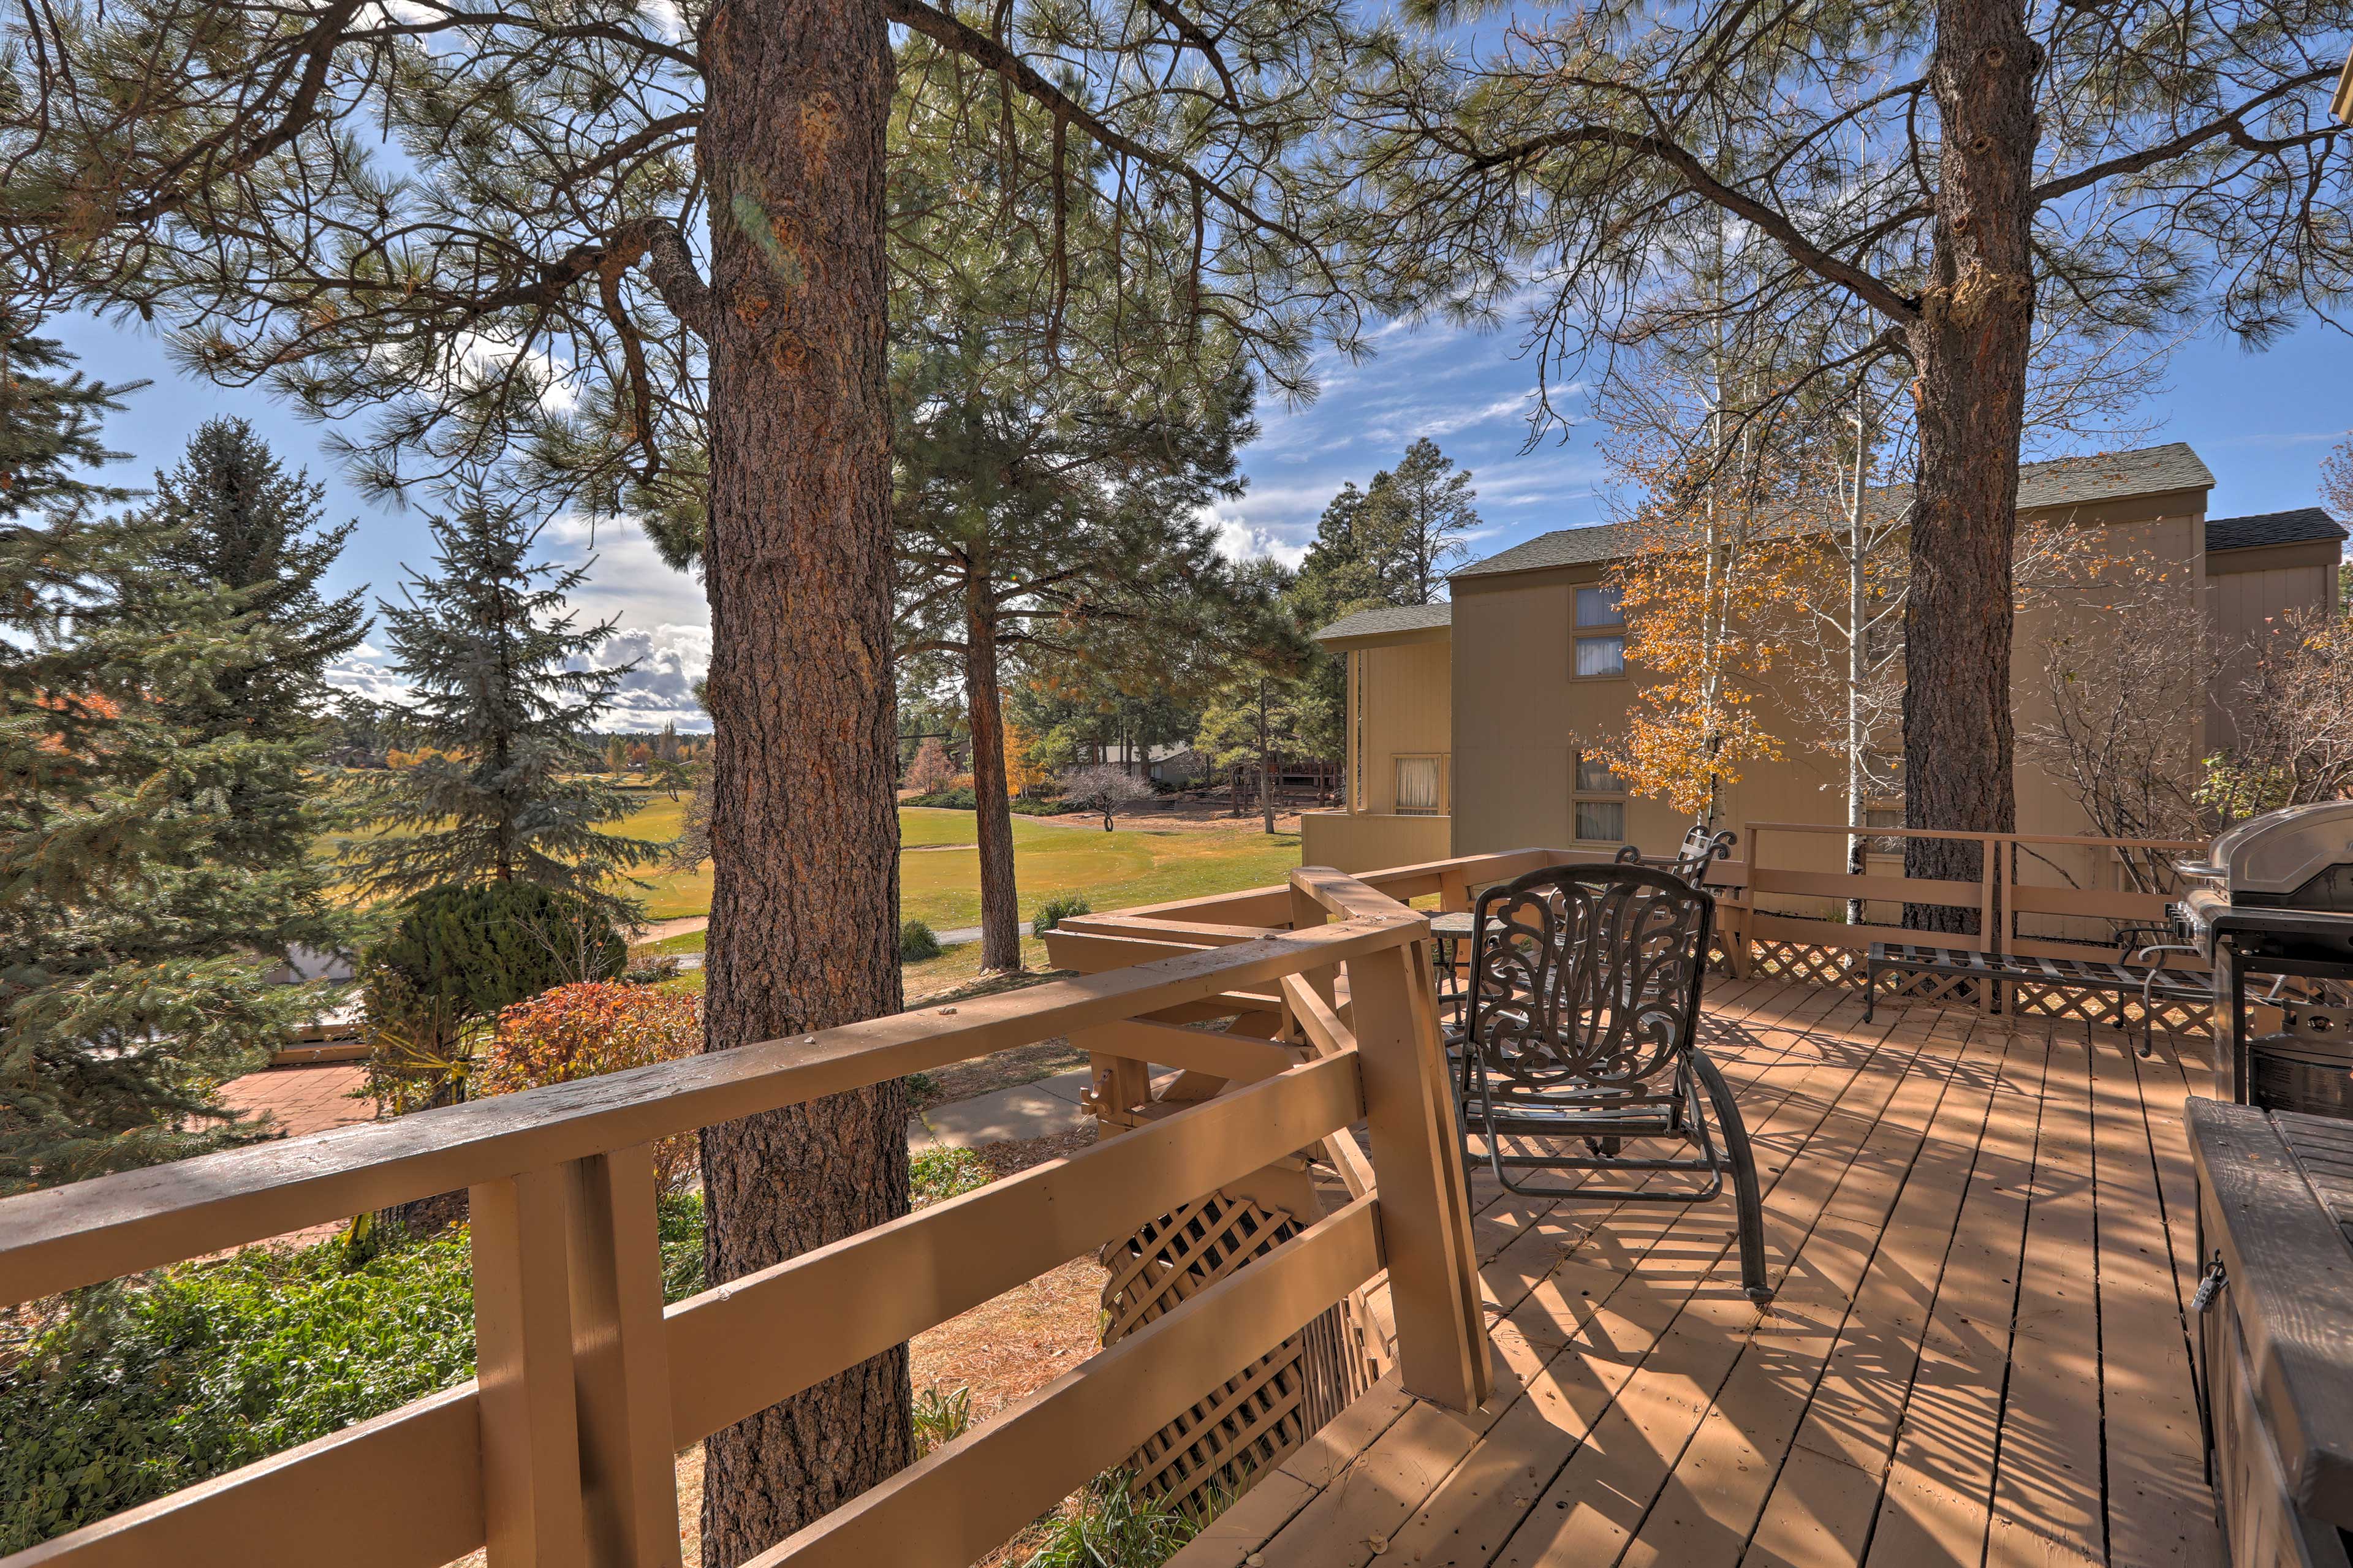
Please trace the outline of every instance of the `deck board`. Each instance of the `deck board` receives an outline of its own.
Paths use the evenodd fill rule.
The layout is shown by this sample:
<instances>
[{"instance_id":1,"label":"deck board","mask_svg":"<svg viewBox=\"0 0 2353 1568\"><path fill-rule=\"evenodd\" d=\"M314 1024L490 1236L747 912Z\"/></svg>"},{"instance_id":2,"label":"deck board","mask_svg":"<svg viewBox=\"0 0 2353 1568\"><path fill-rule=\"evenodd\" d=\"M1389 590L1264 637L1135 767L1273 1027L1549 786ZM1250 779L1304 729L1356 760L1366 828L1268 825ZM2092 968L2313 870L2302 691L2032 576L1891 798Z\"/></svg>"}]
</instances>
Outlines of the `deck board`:
<instances>
[{"instance_id":1,"label":"deck board","mask_svg":"<svg viewBox=\"0 0 2353 1568\"><path fill-rule=\"evenodd\" d=\"M1440 1411L1381 1384L1174 1559L1185 1568L1422 1563L1482 1568L1973 1563L2215 1563L2218 1560L2189 1372L2183 1300L2197 1268L2182 1100L2205 1086L2203 1061L2163 1038L2145 1060L2115 1031L1926 1007L1883 1009L1867 1028L1852 996L1761 981L1727 984L1711 1005L1707 1043L1736 1088L1757 1149L1777 1303L1762 1316L1741 1297L1731 1208L1507 1194L1483 1175L1472 1182L1475 1237L1498 1370L1496 1396L1470 1417Z\"/></svg>"}]
</instances>

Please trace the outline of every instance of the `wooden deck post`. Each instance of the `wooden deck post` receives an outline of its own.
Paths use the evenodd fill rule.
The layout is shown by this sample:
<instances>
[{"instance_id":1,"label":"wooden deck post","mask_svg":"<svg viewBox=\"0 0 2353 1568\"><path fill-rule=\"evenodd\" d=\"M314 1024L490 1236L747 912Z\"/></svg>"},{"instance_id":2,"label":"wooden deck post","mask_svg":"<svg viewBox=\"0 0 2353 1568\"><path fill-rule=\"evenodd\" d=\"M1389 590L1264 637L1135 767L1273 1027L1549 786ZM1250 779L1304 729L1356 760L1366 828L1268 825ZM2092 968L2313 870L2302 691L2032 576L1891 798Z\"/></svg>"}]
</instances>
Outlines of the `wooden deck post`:
<instances>
[{"instance_id":1,"label":"wooden deck post","mask_svg":"<svg viewBox=\"0 0 2353 1568\"><path fill-rule=\"evenodd\" d=\"M1462 1166L1433 994L1427 942L1415 942L1350 963L1350 982L1385 1259L1388 1270L1401 1382L1409 1393L1465 1414L1483 1405L1492 1391L1492 1378Z\"/></svg>"},{"instance_id":2,"label":"wooden deck post","mask_svg":"<svg viewBox=\"0 0 2353 1568\"><path fill-rule=\"evenodd\" d=\"M567 1176L561 1169L543 1169L475 1185L470 1191L484 1504L489 1568L570 1568L586 1558L577 1417L575 1402L573 1317L567 1255L569 1236Z\"/></svg>"},{"instance_id":3,"label":"wooden deck post","mask_svg":"<svg viewBox=\"0 0 2353 1568\"><path fill-rule=\"evenodd\" d=\"M1292 930L1296 931L1311 930L1324 925L1329 918L1323 905L1294 878L1290 884L1290 899L1292 909ZM1334 968L1324 967L1304 973L1308 983L1328 1005L1334 1005L1336 997L1336 976Z\"/></svg>"},{"instance_id":4,"label":"wooden deck post","mask_svg":"<svg viewBox=\"0 0 2353 1568\"><path fill-rule=\"evenodd\" d=\"M655 1172L651 1144L642 1144L569 1164L571 1310L586 1560L600 1568L678 1568L681 1562L667 1338L664 1324Z\"/></svg>"}]
</instances>

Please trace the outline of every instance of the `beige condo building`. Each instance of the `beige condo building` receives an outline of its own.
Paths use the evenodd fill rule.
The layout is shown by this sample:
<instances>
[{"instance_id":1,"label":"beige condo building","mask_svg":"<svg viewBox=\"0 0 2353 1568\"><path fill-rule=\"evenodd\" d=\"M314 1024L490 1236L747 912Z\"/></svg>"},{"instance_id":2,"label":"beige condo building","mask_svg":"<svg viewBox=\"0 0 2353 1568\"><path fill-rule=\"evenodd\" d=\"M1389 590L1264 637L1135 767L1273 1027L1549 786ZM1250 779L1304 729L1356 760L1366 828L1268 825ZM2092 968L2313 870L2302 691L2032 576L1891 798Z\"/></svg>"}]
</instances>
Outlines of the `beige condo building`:
<instances>
[{"instance_id":1,"label":"beige condo building","mask_svg":"<svg viewBox=\"0 0 2353 1568\"><path fill-rule=\"evenodd\" d=\"M1347 658L1346 806L1303 816L1303 862L1358 870L1532 846L1669 850L1689 824L1667 801L1634 795L1580 743L1620 731L1641 674L1625 659L1626 630L1609 579L1633 540L1627 526L1608 525L1551 531L1451 574L1452 603L1363 612L1324 628L1317 640ZM2195 756L2229 743L2228 701L2258 636L2288 610L2337 605L2343 529L2317 508L2224 520L2206 516L2213 474L2185 443L2041 463L2021 468L2019 518L2100 531L2099 555L2149 563L2158 569L2155 613L2205 633L2197 652L2205 700L2183 705ZM1781 760L1753 764L1719 796L1721 823L1842 823L1845 805L1838 758L1789 735L1787 714L1764 718L1784 742ZM2017 776L2019 832L2075 835L2094 831L2066 788L2023 755ZM2021 616L2014 645L2013 689L2022 727L2041 704L2042 649L2055 610ZM2100 611L2073 606L2065 613L2096 624ZM1900 801L1887 801L1883 822L1900 822ZM1834 836L1820 842L1825 857L1840 852Z\"/></svg>"}]
</instances>

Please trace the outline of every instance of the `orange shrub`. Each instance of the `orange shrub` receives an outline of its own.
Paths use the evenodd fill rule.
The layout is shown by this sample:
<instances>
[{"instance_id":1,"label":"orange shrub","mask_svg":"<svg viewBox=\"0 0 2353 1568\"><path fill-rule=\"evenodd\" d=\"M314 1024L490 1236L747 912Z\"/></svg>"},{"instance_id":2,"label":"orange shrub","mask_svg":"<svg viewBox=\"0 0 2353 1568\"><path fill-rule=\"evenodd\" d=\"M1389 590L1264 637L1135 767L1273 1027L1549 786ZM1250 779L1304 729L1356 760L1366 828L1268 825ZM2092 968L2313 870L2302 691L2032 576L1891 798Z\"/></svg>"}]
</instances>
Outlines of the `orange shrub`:
<instances>
[{"instance_id":1,"label":"orange shrub","mask_svg":"<svg viewBox=\"0 0 2353 1568\"><path fill-rule=\"evenodd\" d=\"M501 1012L486 1057L470 1078L473 1092L492 1096L698 1055L702 1042L697 997L689 993L619 982L586 982L557 986ZM661 1192L681 1191L696 1172L697 1135L686 1132L656 1142L653 1154Z\"/></svg>"}]
</instances>

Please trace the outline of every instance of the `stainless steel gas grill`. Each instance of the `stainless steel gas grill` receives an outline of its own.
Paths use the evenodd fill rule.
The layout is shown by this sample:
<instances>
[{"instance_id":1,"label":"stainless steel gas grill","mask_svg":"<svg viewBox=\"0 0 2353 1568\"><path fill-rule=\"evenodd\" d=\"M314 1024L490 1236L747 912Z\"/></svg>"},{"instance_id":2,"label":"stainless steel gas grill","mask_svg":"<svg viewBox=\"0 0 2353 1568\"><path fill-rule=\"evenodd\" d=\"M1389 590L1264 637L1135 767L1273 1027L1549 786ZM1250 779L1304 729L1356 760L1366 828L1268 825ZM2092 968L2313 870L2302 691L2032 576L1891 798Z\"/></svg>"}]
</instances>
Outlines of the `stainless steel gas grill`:
<instances>
[{"instance_id":1,"label":"stainless steel gas grill","mask_svg":"<svg viewBox=\"0 0 2353 1568\"><path fill-rule=\"evenodd\" d=\"M2353 1117L2353 1008L2288 994L2279 978L2337 983L2336 995L2353 985L2353 800L2287 808L2256 816L2226 830L2213 841L2206 862L2181 864L2180 872L2196 882L2178 910L2187 937L2212 964L2216 1094L2226 1100L2322 1115ZM2280 1028L2251 1039L2249 982L2268 976L2273 982L2261 1004L2282 1014Z\"/></svg>"}]
</instances>

